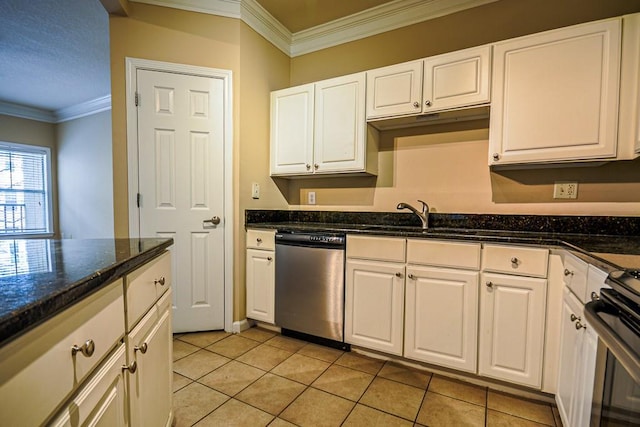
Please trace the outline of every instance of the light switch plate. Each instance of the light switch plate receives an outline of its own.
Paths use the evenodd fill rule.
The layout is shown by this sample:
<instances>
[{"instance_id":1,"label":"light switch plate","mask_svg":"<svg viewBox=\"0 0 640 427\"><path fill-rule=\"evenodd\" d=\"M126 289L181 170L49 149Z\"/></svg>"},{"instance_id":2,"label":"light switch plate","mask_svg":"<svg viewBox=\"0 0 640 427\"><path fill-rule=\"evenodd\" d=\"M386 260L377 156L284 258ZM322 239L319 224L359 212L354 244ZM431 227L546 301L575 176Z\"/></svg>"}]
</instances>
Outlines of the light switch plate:
<instances>
[{"instance_id":1,"label":"light switch plate","mask_svg":"<svg viewBox=\"0 0 640 427\"><path fill-rule=\"evenodd\" d=\"M315 205L316 203L316 193L312 191L310 192L308 192L308 204L311 205Z\"/></svg>"},{"instance_id":2,"label":"light switch plate","mask_svg":"<svg viewBox=\"0 0 640 427\"><path fill-rule=\"evenodd\" d=\"M555 182L554 186L554 190L553 199L577 199L578 186L578 182Z\"/></svg>"},{"instance_id":3,"label":"light switch plate","mask_svg":"<svg viewBox=\"0 0 640 427\"><path fill-rule=\"evenodd\" d=\"M259 199L260 195L260 185L257 183L252 183L252 198L255 199Z\"/></svg>"}]
</instances>

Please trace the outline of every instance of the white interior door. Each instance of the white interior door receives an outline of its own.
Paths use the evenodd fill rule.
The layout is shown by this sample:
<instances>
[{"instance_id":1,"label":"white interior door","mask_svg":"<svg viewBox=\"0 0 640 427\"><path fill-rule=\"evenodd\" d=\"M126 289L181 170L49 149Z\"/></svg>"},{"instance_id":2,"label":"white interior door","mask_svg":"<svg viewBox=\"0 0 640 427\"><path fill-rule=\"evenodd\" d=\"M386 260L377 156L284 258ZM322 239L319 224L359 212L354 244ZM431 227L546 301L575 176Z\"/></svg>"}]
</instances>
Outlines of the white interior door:
<instances>
[{"instance_id":1,"label":"white interior door","mask_svg":"<svg viewBox=\"0 0 640 427\"><path fill-rule=\"evenodd\" d=\"M173 255L173 331L178 332L223 329L224 325L224 138L224 88L222 79L140 69L136 73L138 100L138 163L140 237L170 237L174 238Z\"/></svg>"}]
</instances>

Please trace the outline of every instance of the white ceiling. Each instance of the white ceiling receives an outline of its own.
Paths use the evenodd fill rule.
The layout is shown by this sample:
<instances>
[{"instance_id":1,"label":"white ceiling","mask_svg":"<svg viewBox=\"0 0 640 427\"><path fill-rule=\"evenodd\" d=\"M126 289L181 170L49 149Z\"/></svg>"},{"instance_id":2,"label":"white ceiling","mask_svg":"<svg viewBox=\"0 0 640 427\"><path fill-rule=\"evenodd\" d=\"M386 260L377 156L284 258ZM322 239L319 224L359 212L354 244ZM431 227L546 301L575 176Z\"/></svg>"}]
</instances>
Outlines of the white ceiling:
<instances>
[{"instance_id":1,"label":"white ceiling","mask_svg":"<svg viewBox=\"0 0 640 427\"><path fill-rule=\"evenodd\" d=\"M56 111L110 95L110 83L108 14L99 0L0 0L0 101L51 111Z\"/></svg>"}]
</instances>

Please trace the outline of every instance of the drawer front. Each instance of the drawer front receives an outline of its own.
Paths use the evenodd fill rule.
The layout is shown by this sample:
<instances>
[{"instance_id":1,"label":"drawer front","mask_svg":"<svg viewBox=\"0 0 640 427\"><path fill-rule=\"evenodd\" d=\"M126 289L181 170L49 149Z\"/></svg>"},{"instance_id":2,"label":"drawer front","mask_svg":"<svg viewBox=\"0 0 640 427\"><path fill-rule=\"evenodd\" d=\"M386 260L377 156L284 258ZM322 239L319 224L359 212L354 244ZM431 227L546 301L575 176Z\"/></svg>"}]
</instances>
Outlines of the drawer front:
<instances>
[{"instance_id":1,"label":"drawer front","mask_svg":"<svg viewBox=\"0 0 640 427\"><path fill-rule=\"evenodd\" d=\"M146 264L129 274L125 277L126 289L126 306L127 332L131 331L135 325L164 292L171 286L171 255L169 251Z\"/></svg>"},{"instance_id":2,"label":"drawer front","mask_svg":"<svg viewBox=\"0 0 640 427\"><path fill-rule=\"evenodd\" d=\"M566 252L563 261L564 268L563 279L565 284L578 298L582 303L586 303L587 293L587 278L588 264L574 256Z\"/></svg>"},{"instance_id":3,"label":"drawer front","mask_svg":"<svg viewBox=\"0 0 640 427\"><path fill-rule=\"evenodd\" d=\"M481 245L474 243L461 243L444 241L424 240L407 240L407 263L416 264L469 269L478 270L480 267L481 251Z\"/></svg>"},{"instance_id":4,"label":"drawer front","mask_svg":"<svg viewBox=\"0 0 640 427\"><path fill-rule=\"evenodd\" d=\"M115 347L124 335L124 305L122 280L118 280L78 303L31 331L0 348L0 410L3 425L40 425L84 380ZM89 340L93 340L94 348L92 355L86 356L79 352L72 354L73 345L81 346Z\"/></svg>"},{"instance_id":5,"label":"drawer front","mask_svg":"<svg viewBox=\"0 0 640 427\"><path fill-rule=\"evenodd\" d=\"M608 273L592 265L588 265L587 283L585 293L585 303L589 302L593 299L591 294L595 293L598 297L600 294L600 289L604 287L605 288L610 288L610 286L605 283L606 278L608 277Z\"/></svg>"},{"instance_id":6,"label":"drawer front","mask_svg":"<svg viewBox=\"0 0 640 427\"><path fill-rule=\"evenodd\" d=\"M483 250L483 257L482 266L484 271L487 271L544 278L547 276L548 260L548 250L544 249L516 246L506 246L485 244Z\"/></svg>"},{"instance_id":7,"label":"drawer front","mask_svg":"<svg viewBox=\"0 0 640 427\"><path fill-rule=\"evenodd\" d=\"M262 230L248 229L246 236L246 248L260 249L275 250L275 230Z\"/></svg>"},{"instance_id":8,"label":"drawer front","mask_svg":"<svg viewBox=\"0 0 640 427\"><path fill-rule=\"evenodd\" d=\"M405 262L405 256L406 240L402 238L374 237L365 237L363 236L347 235L346 254L347 258L357 258L373 260L378 260L396 262Z\"/></svg>"}]
</instances>

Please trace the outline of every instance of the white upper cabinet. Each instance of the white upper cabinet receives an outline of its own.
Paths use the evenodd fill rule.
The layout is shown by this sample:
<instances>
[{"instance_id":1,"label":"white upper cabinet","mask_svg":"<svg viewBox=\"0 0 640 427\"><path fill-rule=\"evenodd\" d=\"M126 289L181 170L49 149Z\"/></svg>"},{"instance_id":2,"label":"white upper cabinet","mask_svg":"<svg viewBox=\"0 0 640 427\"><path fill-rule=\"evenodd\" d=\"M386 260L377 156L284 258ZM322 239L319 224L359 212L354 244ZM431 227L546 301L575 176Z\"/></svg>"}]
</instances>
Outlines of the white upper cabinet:
<instances>
[{"instance_id":1,"label":"white upper cabinet","mask_svg":"<svg viewBox=\"0 0 640 427\"><path fill-rule=\"evenodd\" d=\"M272 92L271 97L271 176L305 176L317 174L356 173L377 174L377 148L373 137L369 146L365 114L365 72Z\"/></svg>"},{"instance_id":2,"label":"white upper cabinet","mask_svg":"<svg viewBox=\"0 0 640 427\"><path fill-rule=\"evenodd\" d=\"M367 72L367 119L370 120L428 113L466 107L488 103L490 98L490 76L491 46L481 46L472 48L372 70Z\"/></svg>"},{"instance_id":3,"label":"white upper cabinet","mask_svg":"<svg viewBox=\"0 0 640 427\"><path fill-rule=\"evenodd\" d=\"M618 139L625 158L631 156L635 153L640 154L640 13L623 16L622 60L621 65L620 99L619 128Z\"/></svg>"},{"instance_id":4,"label":"white upper cabinet","mask_svg":"<svg viewBox=\"0 0 640 427\"><path fill-rule=\"evenodd\" d=\"M369 71L366 74L367 83L366 112L367 119L409 115L421 113L423 69L423 60L418 60L405 63L393 65Z\"/></svg>"},{"instance_id":5,"label":"white upper cabinet","mask_svg":"<svg viewBox=\"0 0 640 427\"><path fill-rule=\"evenodd\" d=\"M310 173L313 160L313 135L314 113L314 84L306 85L284 89L271 93L271 133L270 137L271 159L271 175L299 174Z\"/></svg>"},{"instance_id":6,"label":"white upper cabinet","mask_svg":"<svg viewBox=\"0 0 640 427\"><path fill-rule=\"evenodd\" d=\"M517 163L539 163L614 159L617 154L618 100L620 73L621 19L617 18L559 29L500 42L494 45L493 58L489 158L489 165Z\"/></svg>"},{"instance_id":7,"label":"white upper cabinet","mask_svg":"<svg viewBox=\"0 0 640 427\"><path fill-rule=\"evenodd\" d=\"M427 113L488 103L490 99L491 46L480 46L424 59L424 77L422 111Z\"/></svg>"}]
</instances>

